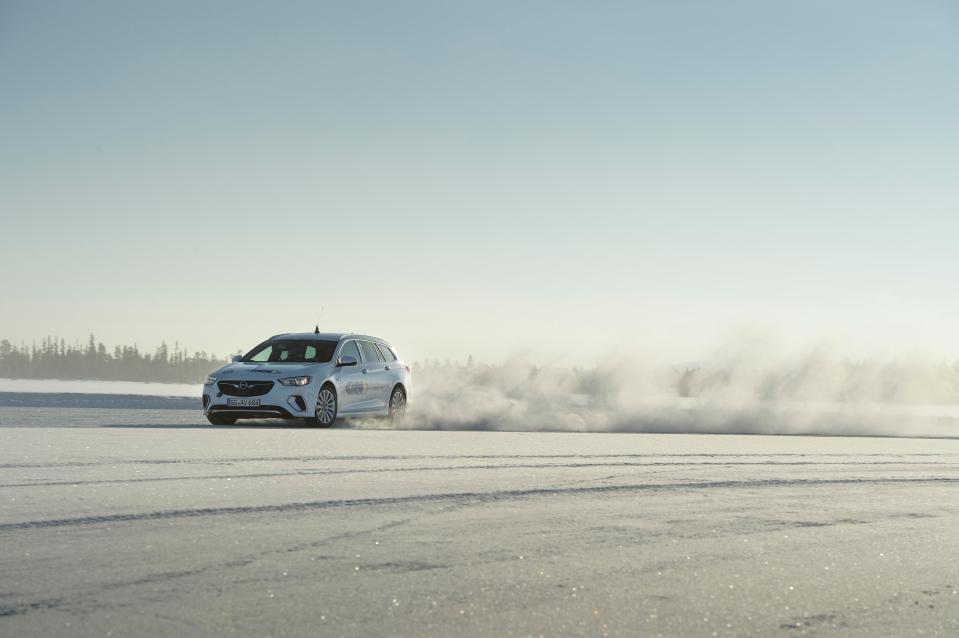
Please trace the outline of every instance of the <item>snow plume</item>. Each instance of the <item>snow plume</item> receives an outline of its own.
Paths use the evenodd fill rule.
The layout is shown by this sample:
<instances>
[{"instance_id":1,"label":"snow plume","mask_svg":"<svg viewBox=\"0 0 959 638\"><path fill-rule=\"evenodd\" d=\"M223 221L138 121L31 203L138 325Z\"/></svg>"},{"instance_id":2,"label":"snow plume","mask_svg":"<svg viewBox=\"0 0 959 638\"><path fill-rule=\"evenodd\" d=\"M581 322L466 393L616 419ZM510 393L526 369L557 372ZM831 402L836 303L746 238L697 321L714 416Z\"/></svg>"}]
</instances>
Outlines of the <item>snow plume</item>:
<instances>
[{"instance_id":1,"label":"snow plume","mask_svg":"<svg viewBox=\"0 0 959 638\"><path fill-rule=\"evenodd\" d=\"M424 365L415 368L410 406L405 427L419 429L602 432L606 431L925 436L959 436L959 367L916 357L857 360L841 357L828 348L818 348L793 357L769 356L741 350L721 354L709 363L677 366L644 365L631 358L588 368L541 367L519 358L497 365Z\"/></svg>"}]
</instances>

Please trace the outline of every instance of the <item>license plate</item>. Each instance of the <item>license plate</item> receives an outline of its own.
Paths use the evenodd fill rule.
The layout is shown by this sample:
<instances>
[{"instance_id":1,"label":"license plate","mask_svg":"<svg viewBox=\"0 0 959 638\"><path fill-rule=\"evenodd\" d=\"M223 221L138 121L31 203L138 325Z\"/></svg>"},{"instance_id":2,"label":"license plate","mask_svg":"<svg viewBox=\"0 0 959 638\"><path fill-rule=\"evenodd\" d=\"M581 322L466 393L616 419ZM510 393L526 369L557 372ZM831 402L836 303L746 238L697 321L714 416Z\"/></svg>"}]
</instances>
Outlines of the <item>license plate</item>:
<instances>
[{"instance_id":1,"label":"license plate","mask_svg":"<svg viewBox=\"0 0 959 638\"><path fill-rule=\"evenodd\" d=\"M227 399L227 405L229 406L252 407L256 407L260 406L260 399L244 399Z\"/></svg>"}]
</instances>

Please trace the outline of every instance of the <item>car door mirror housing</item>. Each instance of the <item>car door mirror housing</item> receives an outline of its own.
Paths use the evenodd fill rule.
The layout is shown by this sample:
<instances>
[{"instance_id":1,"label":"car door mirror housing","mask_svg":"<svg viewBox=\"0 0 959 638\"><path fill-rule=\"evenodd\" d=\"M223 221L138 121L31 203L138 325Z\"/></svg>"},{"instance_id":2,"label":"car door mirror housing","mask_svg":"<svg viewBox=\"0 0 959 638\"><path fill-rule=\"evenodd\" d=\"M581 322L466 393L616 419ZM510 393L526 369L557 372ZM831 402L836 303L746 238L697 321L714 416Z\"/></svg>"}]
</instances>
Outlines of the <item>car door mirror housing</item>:
<instances>
[{"instance_id":1,"label":"car door mirror housing","mask_svg":"<svg viewBox=\"0 0 959 638\"><path fill-rule=\"evenodd\" d=\"M352 356L348 355L340 358L337 362L337 367L342 367L353 366L357 365L357 359Z\"/></svg>"},{"instance_id":2,"label":"car door mirror housing","mask_svg":"<svg viewBox=\"0 0 959 638\"><path fill-rule=\"evenodd\" d=\"M242 355L234 355L231 359L231 361L235 363L237 362L241 362L243 358Z\"/></svg>"}]
</instances>

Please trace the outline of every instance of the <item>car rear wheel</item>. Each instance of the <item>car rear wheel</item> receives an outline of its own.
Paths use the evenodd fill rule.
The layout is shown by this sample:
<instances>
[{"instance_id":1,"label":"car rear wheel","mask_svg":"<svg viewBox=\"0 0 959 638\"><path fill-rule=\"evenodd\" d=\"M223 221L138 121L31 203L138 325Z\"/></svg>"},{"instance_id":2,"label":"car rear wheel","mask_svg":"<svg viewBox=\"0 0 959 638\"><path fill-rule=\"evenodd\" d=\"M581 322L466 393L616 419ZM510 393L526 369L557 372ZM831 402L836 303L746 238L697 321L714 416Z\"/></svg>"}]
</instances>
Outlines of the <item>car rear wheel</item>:
<instances>
[{"instance_id":1,"label":"car rear wheel","mask_svg":"<svg viewBox=\"0 0 959 638\"><path fill-rule=\"evenodd\" d=\"M215 414L208 414L207 417L208 421L213 425L232 425L236 423L236 417L229 416L225 415Z\"/></svg>"},{"instance_id":2,"label":"car rear wheel","mask_svg":"<svg viewBox=\"0 0 959 638\"><path fill-rule=\"evenodd\" d=\"M332 426L335 420L337 411L337 398L335 390L331 385L324 385L318 394L314 414L314 416L306 419L308 425L328 428Z\"/></svg>"},{"instance_id":3,"label":"car rear wheel","mask_svg":"<svg viewBox=\"0 0 959 638\"><path fill-rule=\"evenodd\" d=\"M391 423L398 425L402 424L405 418L406 406L407 404L405 391L402 387L398 386L394 388L389 401L389 419Z\"/></svg>"}]
</instances>

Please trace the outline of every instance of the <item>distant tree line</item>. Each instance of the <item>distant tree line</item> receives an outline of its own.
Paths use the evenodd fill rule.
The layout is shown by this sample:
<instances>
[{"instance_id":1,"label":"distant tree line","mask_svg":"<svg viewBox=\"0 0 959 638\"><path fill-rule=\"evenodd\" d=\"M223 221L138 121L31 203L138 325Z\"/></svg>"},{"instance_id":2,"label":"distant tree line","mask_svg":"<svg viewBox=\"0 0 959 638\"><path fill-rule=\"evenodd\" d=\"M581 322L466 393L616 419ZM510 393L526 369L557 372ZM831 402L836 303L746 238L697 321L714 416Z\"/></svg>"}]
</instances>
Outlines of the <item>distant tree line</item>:
<instances>
[{"instance_id":1,"label":"distant tree line","mask_svg":"<svg viewBox=\"0 0 959 638\"><path fill-rule=\"evenodd\" d=\"M225 364L227 360L202 351L190 354L177 343L171 348L164 342L152 353L142 353L137 346L116 346L111 352L91 334L87 344L69 344L62 338L46 337L38 344L16 346L6 339L0 340L0 377L9 378L116 380L133 381L199 383L212 370Z\"/></svg>"}]
</instances>

